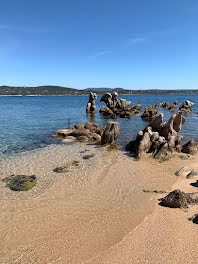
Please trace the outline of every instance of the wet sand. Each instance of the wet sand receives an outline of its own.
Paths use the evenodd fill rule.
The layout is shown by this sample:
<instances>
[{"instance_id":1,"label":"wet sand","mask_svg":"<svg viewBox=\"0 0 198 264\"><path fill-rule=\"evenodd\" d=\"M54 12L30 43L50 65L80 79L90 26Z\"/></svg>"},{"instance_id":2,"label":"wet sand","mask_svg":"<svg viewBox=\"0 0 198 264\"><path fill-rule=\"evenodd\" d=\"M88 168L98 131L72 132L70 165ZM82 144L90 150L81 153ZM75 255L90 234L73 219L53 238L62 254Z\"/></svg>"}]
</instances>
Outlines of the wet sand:
<instances>
[{"instance_id":1,"label":"wet sand","mask_svg":"<svg viewBox=\"0 0 198 264\"><path fill-rule=\"evenodd\" d=\"M187 209L176 209L163 207L158 205L157 198L165 197L162 195L158 195L155 200L155 209L148 217L119 243L86 263L93 264L93 263L102 264L112 263L121 264L129 263L134 264L155 264L160 263L173 264L192 264L197 263L198 255L198 226L188 219L198 212L198 207L197 205ZM177 182L172 186L172 190L179 189L185 192L196 192L198 185L195 177L192 179L186 179L187 172L180 176L179 175ZM187 165L192 169L198 166L198 157L194 157L193 161L183 161L183 165Z\"/></svg>"},{"instance_id":2,"label":"wet sand","mask_svg":"<svg viewBox=\"0 0 198 264\"><path fill-rule=\"evenodd\" d=\"M0 162L0 178L2 179L13 174L36 174L39 183L31 190L24 192L14 192L5 187L5 183L0 180L0 263L35 263L39 264L50 263L62 263L66 264L83 263L167 263L156 259L158 255L152 256L159 246L166 252L165 243L169 251L171 246L170 242L172 235L169 236L169 240L165 239L168 228L173 226L173 237L176 229L174 220L176 213L180 216L179 220L182 226L186 220L191 229L196 229L192 223L187 221L187 214L182 211L168 209L158 206L156 201L161 195L149 193L143 193L143 189L153 190L158 189L170 191L172 186L178 178L174 174L186 161L182 161L177 156L167 162L161 163L147 156L138 161L123 152L117 151L108 151L94 145L74 144L53 145L47 148L30 152L20 156ZM73 160L80 160L81 166L68 173L54 173L53 169ZM82 157L88 154L96 154L91 158L86 160ZM163 223L164 232L160 232L160 223ZM178 241L176 236L174 241Z\"/></svg>"}]
</instances>

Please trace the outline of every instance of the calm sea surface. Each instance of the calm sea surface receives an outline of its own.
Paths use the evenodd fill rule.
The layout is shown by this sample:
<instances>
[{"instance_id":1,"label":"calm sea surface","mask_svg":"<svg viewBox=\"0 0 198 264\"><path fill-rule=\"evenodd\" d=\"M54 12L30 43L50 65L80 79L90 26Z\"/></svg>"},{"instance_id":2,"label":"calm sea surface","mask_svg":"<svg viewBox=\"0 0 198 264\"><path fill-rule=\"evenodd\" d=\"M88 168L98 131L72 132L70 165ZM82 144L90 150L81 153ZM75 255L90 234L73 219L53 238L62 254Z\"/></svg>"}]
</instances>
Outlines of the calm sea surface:
<instances>
[{"instance_id":1,"label":"calm sea surface","mask_svg":"<svg viewBox=\"0 0 198 264\"><path fill-rule=\"evenodd\" d=\"M58 128L66 128L68 124L73 125L77 123L96 122L99 124L106 124L109 120L104 118L99 114L99 110L104 104L100 102L100 98L99 96L96 102L97 112L94 118L87 116L85 110L88 99L88 96L47 96L29 97L13 96L6 97L0 97L0 159L1 159L10 155L15 155L21 152L43 147L55 143L59 142L51 136ZM138 103L143 105L143 107L160 102L166 102L173 103L176 99L180 104L187 99L195 103L193 110L198 110L198 95L191 94L189 95L126 95L121 97L131 101L132 103ZM124 146L128 141L134 139L137 133L148 124L139 117L134 116L130 119L117 119L121 127L121 134L119 138L118 143ZM186 114L187 120L182 129L181 133L184 137L183 141L184 143L192 138L198 140L198 114L194 113ZM165 122L173 114L170 112L159 108L159 113L163 112L165 116Z\"/></svg>"}]
</instances>

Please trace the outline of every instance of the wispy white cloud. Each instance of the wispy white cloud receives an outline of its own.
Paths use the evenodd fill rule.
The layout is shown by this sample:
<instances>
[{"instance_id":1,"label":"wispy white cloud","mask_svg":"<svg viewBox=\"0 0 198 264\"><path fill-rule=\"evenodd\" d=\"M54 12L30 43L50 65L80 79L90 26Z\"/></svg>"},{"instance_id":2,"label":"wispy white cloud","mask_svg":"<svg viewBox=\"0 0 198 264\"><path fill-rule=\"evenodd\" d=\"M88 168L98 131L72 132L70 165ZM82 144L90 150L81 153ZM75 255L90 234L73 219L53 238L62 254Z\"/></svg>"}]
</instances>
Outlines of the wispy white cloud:
<instances>
[{"instance_id":1,"label":"wispy white cloud","mask_svg":"<svg viewBox=\"0 0 198 264\"><path fill-rule=\"evenodd\" d=\"M131 46L137 44L142 43L146 41L146 38L144 37L140 37L136 38L129 38L127 42L127 46Z\"/></svg>"},{"instance_id":2,"label":"wispy white cloud","mask_svg":"<svg viewBox=\"0 0 198 264\"><path fill-rule=\"evenodd\" d=\"M104 56L112 53L112 51L108 50L104 50L100 51L94 54L87 56L90 58L95 58Z\"/></svg>"},{"instance_id":3,"label":"wispy white cloud","mask_svg":"<svg viewBox=\"0 0 198 264\"><path fill-rule=\"evenodd\" d=\"M95 57L98 57L106 55L112 53L112 52L108 50L104 50L102 51L101 51L95 54Z\"/></svg>"}]
</instances>

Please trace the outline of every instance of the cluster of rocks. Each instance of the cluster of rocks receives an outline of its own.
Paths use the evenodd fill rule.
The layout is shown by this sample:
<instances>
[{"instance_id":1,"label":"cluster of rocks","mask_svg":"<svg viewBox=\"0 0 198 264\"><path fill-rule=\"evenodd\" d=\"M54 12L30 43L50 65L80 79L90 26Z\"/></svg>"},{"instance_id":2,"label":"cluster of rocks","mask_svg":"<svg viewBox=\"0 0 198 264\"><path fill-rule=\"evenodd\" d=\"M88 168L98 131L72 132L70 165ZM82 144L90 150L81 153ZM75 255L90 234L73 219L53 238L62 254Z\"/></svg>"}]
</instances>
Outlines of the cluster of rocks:
<instances>
[{"instance_id":1,"label":"cluster of rocks","mask_svg":"<svg viewBox=\"0 0 198 264\"><path fill-rule=\"evenodd\" d=\"M102 107L100 110L100 114L101 114L106 117L108 117L114 119L117 117L124 118L129 118L133 115L140 115L141 107L141 106L139 103L138 105L134 104L134 105L128 107L124 109L122 108L117 108L111 109L106 106Z\"/></svg>"},{"instance_id":2,"label":"cluster of rocks","mask_svg":"<svg viewBox=\"0 0 198 264\"><path fill-rule=\"evenodd\" d=\"M78 124L73 127L69 127L68 129L63 129L57 130L54 135L54 136L62 139L71 140L75 140L83 142L89 142L87 141L94 142L101 142L102 145L107 144L113 144L120 134L120 127L118 123L116 122L110 122L106 125L98 126L98 124L94 123Z\"/></svg>"},{"instance_id":3,"label":"cluster of rocks","mask_svg":"<svg viewBox=\"0 0 198 264\"><path fill-rule=\"evenodd\" d=\"M117 108L123 108L123 109L128 107L129 105L130 107L131 102L129 101L124 100L126 99L121 99L117 98L118 94L117 92L113 92L111 93L106 93L101 97L100 102L104 102L108 108L112 109Z\"/></svg>"},{"instance_id":4,"label":"cluster of rocks","mask_svg":"<svg viewBox=\"0 0 198 264\"><path fill-rule=\"evenodd\" d=\"M155 105L158 107L159 107L163 108L172 112L176 110L175 109L179 107L179 103L178 105L177 101L176 101L172 104L166 102L164 103L159 103Z\"/></svg>"},{"instance_id":5,"label":"cluster of rocks","mask_svg":"<svg viewBox=\"0 0 198 264\"><path fill-rule=\"evenodd\" d=\"M179 108L180 111L189 113L190 112L192 111L192 107L194 106L194 103L189 101L190 100L187 100L182 103L183 104L178 104L178 103L176 100L173 104L165 102L166 103L158 103L154 106L159 107L160 107L173 112L177 108Z\"/></svg>"},{"instance_id":6,"label":"cluster of rocks","mask_svg":"<svg viewBox=\"0 0 198 264\"><path fill-rule=\"evenodd\" d=\"M100 110L100 114L101 114L106 117L113 118L113 119L117 117L124 118L129 118L133 115L140 115L141 107L141 105L139 104L137 105L135 104L131 106L131 102L124 99L121 99L117 98L117 92L113 92L111 93L105 93L102 97L100 101L103 102L101 101L105 102L106 106L102 107Z\"/></svg>"},{"instance_id":7,"label":"cluster of rocks","mask_svg":"<svg viewBox=\"0 0 198 264\"><path fill-rule=\"evenodd\" d=\"M165 102L166 103L158 103L145 108L144 112L141 117L142 117L143 120L152 120L156 118L158 112L158 108L160 107L164 109L168 110L172 112L174 112L176 108L179 108L181 112L185 112L188 113L192 111L192 107L194 106L194 103L191 102L187 100L184 102L180 106L176 100L173 104Z\"/></svg>"},{"instance_id":8,"label":"cluster of rocks","mask_svg":"<svg viewBox=\"0 0 198 264\"><path fill-rule=\"evenodd\" d=\"M136 139L133 141L131 141L127 144L126 149L135 153L138 158L142 157L146 153L152 153L154 158L165 158L169 157L175 151L181 151L182 147L181 148L182 135L177 134L181 129L181 128L185 121L185 119L182 115L182 112L179 112L171 117L167 123L163 121L163 114L161 114L154 119L146 128L138 133Z\"/></svg>"},{"instance_id":9,"label":"cluster of rocks","mask_svg":"<svg viewBox=\"0 0 198 264\"><path fill-rule=\"evenodd\" d=\"M56 137L60 137L69 140L75 140L84 142L93 141L99 142L101 141L101 137L105 129L105 125L99 126L95 123L87 123L85 124L78 124L73 127L69 127L68 129L61 129L56 131L54 135Z\"/></svg>"},{"instance_id":10,"label":"cluster of rocks","mask_svg":"<svg viewBox=\"0 0 198 264\"><path fill-rule=\"evenodd\" d=\"M189 101L190 100L186 100L184 103L179 106L180 111L189 113L190 112L192 111L192 107L194 106L194 103Z\"/></svg>"}]
</instances>

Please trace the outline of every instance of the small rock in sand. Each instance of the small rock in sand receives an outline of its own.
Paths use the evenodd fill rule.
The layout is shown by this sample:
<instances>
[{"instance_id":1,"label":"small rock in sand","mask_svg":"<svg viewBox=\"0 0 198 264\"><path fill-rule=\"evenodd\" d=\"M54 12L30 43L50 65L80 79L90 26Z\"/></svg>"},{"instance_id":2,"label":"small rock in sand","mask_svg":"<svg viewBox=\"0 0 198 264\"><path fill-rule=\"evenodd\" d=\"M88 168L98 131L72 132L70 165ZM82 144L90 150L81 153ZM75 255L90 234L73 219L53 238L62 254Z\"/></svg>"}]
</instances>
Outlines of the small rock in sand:
<instances>
[{"instance_id":1,"label":"small rock in sand","mask_svg":"<svg viewBox=\"0 0 198 264\"><path fill-rule=\"evenodd\" d=\"M184 167L183 167L176 172L175 175L178 176L182 175L183 173L189 171L190 169L190 168L186 166Z\"/></svg>"},{"instance_id":2,"label":"small rock in sand","mask_svg":"<svg viewBox=\"0 0 198 264\"><path fill-rule=\"evenodd\" d=\"M76 168L77 167L78 167L80 166L80 162L75 160L71 162L68 162L67 164L60 167L55 168L53 171L53 172L60 173L64 173L69 172Z\"/></svg>"},{"instance_id":3,"label":"small rock in sand","mask_svg":"<svg viewBox=\"0 0 198 264\"><path fill-rule=\"evenodd\" d=\"M187 179L192 178L194 177L192 176L197 176L198 174L198 168L193 169L189 174L187 174L186 178L189 178Z\"/></svg>"},{"instance_id":4,"label":"small rock in sand","mask_svg":"<svg viewBox=\"0 0 198 264\"><path fill-rule=\"evenodd\" d=\"M189 218L189 220L196 224L198 224L198 214L195 214L195 215Z\"/></svg>"},{"instance_id":5,"label":"small rock in sand","mask_svg":"<svg viewBox=\"0 0 198 264\"><path fill-rule=\"evenodd\" d=\"M189 160L193 157L189 154L185 155L181 155L180 158L180 159L185 160Z\"/></svg>"},{"instance_id":6,"label":"small rock in sand","mask_svg":"<svg viewBox=\"0 0 198 264\"><path fill-rule=\"evenodd\" d=\"M89 159L95 156L95 154L92 154L88 155L84 155L82 158L86 160L87 159Z\"/></svg>"}]
</instances>

